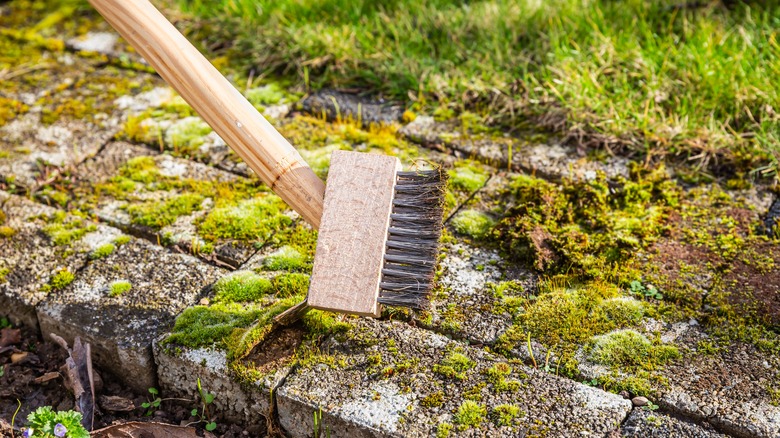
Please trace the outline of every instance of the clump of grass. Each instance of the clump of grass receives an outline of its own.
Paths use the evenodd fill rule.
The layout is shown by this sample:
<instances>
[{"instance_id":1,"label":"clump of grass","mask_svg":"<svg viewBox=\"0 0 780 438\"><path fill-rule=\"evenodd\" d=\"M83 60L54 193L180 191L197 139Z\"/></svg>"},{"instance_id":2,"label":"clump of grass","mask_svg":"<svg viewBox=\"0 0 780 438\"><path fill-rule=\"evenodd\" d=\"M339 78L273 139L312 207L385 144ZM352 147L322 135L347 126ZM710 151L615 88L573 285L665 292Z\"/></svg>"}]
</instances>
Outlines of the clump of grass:
<instances>
[{"instance_id":1,"label":"clump of grass","mask_svg":"<svg viewBox=\"0 0 780 438\"><path fill-rule=\"evenodd\" d=\"M495 224L495 220L486 214L475 210L466 210L458 213L451 221L453 228L459 233L467 235L479 240L488 234Z\"/></svg>"},{"instance_id":2,"label":"clump of grass","mask_svg":"<svg viewBox=\"0 0 780 438\"><path fill-rule=\"evenodd\" d=\"M477 427L483 423L487 414L487 410L485 406L470 400L465 400L459 407L454 417L455 423L459 425L459 429L464 430L470 427Z\"/></svg>"},{"instance_id":3,"label":"clump of grass","mask_svg":"<svg viewBox=\"0 0 780 438\"><path fill-rule=\"evenodd\" d=\"M127 292L132 289L132 285L129 281L123 280L119 280L111 283L109 290L109 296L113 297L117 297Z\"/></svg>"},{"instance_id":4,"label":"clump of grass","mask_svg":"<svg viewBox=\"0 0 780 438\"><path fill-rule=\"evenodd\" d=\"M598 143L611 147L695 157L699 165L722 165L724 160L738 166L774 171L780 151L776 102L780 101L780 86L765 79L778 75L778 47L774 33L778 25L778 5L773 2L738 2L732 7L722 3L701 7L680 7L672 1L617 3L607 0L584 3L577 0L546 2L492 0L468 5L455 1L419 2L402 0L391 5L365 1L347 5L343 2L307 3L288 1L222 0L216 3L199 0L179 0L189 11L231 25L225 38L233 42L233 59L248 70L262 65L262 73L294 72L301 87L352 87L369 88L403 101L413 92L417 107L430 110L441 119L453 118L455 109L484 112L516 128L540 118L569 134L581 134L586 144Z\"/></svg>"},{"instance_id":5,"label":"clump of grass","mask_svg":"<svg viewBox=\"0 0 780 438\"><path fill-rule=\"evenodd\" d=\"M102 245L101 245L91 252L89 256L90 259L94 260L106 257L110 255L115 251L116 247L113 243L107 243Z\"/></svg>"}]
</instances>

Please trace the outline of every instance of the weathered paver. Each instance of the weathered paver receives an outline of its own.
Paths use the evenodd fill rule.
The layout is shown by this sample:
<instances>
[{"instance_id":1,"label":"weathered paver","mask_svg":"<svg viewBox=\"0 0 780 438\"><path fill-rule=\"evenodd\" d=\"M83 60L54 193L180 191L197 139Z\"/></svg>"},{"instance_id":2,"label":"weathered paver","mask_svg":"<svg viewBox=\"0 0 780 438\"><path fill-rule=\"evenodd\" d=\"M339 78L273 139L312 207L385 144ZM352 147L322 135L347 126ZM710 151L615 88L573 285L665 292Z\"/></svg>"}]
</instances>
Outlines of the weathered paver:
<instances>
[{"instance_id":1,"label":"weathered paver","mask_svg":"<svg viewBox=\"0 0 780 438\"><path fill-rule=\"evenodd\" d=\"M706 421L720 431L734 436L771 438L780 435L780 407L774 405L772 391L776 391L780 378L780 357L762 352L753 346L739 342L719 347L699 326L697 322L668 324L649 319L644 326L648 337L657 336L662 342L669 343L673 342L685 351L682 359L672 362L657 373L665 382L657 386L657 393L650 398L663 409L676 415L699 422ZM589 363L583 355L580 370L587 379L603 376L609 372L608 368Z\"/></svg>"},{"instance_id":2,"label":"weathered paver","mask_svg":"<svg viewBox=\"0 0 780 438\"><path fill-rule=\"evenodd\" d=\"M58 210L24 198L0 192L0 203L4 218L0 248L0 312L9 317L14 324L22 324L37 330L38 323L34 307L48 295L58 293L57 286L52 280L59 275L66 277L80 270L86 263L90 253L100 246L110 243L122 234L119 230L78 217L68 215Z\"/></svg>"},{"instance_id":3,"label":"weathered paver","mask_svg":"<svg viewBox=\"0 0 780 438\"><path fill-rule=\"evenodd\" d=\"M455 122L438 122L428 116L420 116L400 129L399 133L414 142L427 146L444 146L467 157L475 157L498 168L523 171L554 180L566 177L570 178L590 180L596 177L597 172L605 172L609 177L628 174L628 160L621 157L611 157L604 162L589 159L578 153L574 148L552 141L548 137L541 142L533 138L525 140L504 136L465 133Z\"/></svg>"},{"instance_id":4,"label":"weathered paver","mask_svg":"<svg viewBox=\"0 0 780 438\"><path fill-rule=\"evenodd\" d=\"M167 249L133 238L104 257L91 262L80 272L72 283L56 294L49 295L36 309L42 334L55 333L72 342L76 335L92 345L93 361L117 373L124 382L133 388L143 391L157 383L152 353L152 340L171 327L175 317L181 310L197 301L208 285L218 278L221 270L188 255L170 253Z\"/></svg>"},{"instance_id":5,"label":"weathered paver","mask_svg":"<svg viewBox=\"0 0 780 438\"><path fill-rule=\"evenodd\" d=\"M602 436L618 427L631 408L631 403L618 396L515 363L509 364L482 350L455 342L441 335L412 327L406 323L362 319L354 321L355 327L344 335L334 337L321 344L321 356L314 356L293 372L276 392L280 423L291 436L309 436L314 429L313 414L321 413L320 432L337 436L429 436L446 429L459 436Z\"/></svg>"},{"instance_id":6,"label":"weathered paver","mask_svg":"<svg viewBox=\"0 0 780 438\"><path fill-rule=\"evenodd\" d=\"M161 338L154 346L154 356L157 366L158 386L166 397L198 398L197 380L200 379L203 390L216 395L213 406L220 421L235 422L249 429L256 428L266 424L269 418L273 418L271 407L271 393L283 380L289 371L289 367L283 367L259 380L249 383L240 381L229 371L226 351L215 348L202 348L170 347L160 344Z\"/></svg>"},{"instance_id":7,"label":"weathered paver","mask_svg":"<svg viewBox=\"0 0 780 438\"><path fill-rule=\"evenodd\" d=\"M703 427L696 424L683 421L658 412L653 412L639 408L635 408L628 417L621 427L619 436L626 438L665 438L669 437L682 438L724 438L727 436L713 430L712 427Z\"/></svg>"}]
</instances>

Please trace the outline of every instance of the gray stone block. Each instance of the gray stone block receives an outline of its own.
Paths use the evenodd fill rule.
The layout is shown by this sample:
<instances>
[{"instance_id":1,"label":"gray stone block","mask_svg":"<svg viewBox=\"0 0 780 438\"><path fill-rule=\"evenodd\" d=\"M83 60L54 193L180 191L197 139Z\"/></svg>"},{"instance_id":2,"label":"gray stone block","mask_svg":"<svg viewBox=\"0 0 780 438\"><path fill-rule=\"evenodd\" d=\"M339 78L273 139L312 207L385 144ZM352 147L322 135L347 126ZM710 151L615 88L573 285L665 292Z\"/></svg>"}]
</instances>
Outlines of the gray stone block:
<instances>
[{"instance_id":1,"label":"gray stone block","mask_svg":"<svg viewBox=\"0 0 780 438\"><path fill-rule=\"evenodd\" d=\"M684 438L724 438L727 436L717 432L710 426L702 426L692 423L683 421L658 412L653 412L640 408L635 408L628 417L621 427L620 432L620 436L627 438L665 438L669 437Z\"/></svg>"},{"instance_id":2,"label":"gray stone block","mask_svg":"<svg viewBox=\"0 0 780 438\"><path fill-rule=\"evenodd\" d=\"M402 436L410 437L431 436L449 424L453 433L462 436L600 436L617 429L631 408L631 402L615 395L515 363L510 364L482 350L455 342L443 336L412 327L405 323L360 319L344 338L332 338L321 346L322 356L316 356L292 373L276 393L280 423L291 437L311 436L315 430L314 413L321 415L320 431L335 436L366 437ZM462 367L448 370L444 367L458 361ZM502 412L513 412L500 421Z\"/></svg>"},{"instance_id":3,"label":"gray stone block","mask_svg":"<svg viewBox=\"0 0 780 438\"><path fill-rule=\"evenodd\" d=\"M156 384L156 374L152 354L152 340L171 327L175 317L180 311L197 301L206 287L218 278L221 270L187 255L173 254L160 247L134 239L106 257L89 263L79 274L75 281L62 291L49 296L38 307L38 318L43 334L56 333L70 342L77 336L92 344L93 361L114 373L130 386L142 392ZM130 289L120 293L113 289L118 281L130 283Z\"/></svg>"}]
</instances>

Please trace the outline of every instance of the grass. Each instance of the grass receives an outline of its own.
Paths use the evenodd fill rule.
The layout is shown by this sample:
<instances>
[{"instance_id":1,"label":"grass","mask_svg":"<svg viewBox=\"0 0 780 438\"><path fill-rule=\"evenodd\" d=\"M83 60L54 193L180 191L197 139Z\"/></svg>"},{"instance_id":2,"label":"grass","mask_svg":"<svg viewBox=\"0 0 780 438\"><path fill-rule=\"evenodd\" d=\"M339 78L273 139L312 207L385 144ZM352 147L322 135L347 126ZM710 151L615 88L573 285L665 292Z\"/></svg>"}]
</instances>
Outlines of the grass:
<instances>
[{"instance_id":1,"label":"grass","mask_svg":"<svg viewBox=\"0 0 780 438\"><path fill-rule=\"evenodd\" d=\"M413 109L445 114L472 109L486 120L521 127L529 120L576 136L584 144L628 149L651 157L673 155L693 159L696 166L713 170L749 169L775 173L780 150L780 118L776 104L780 98L780 46L776 30L780 24L780 10L775 2L747 2L728 7L719 2L573 0L537 1L484 0L479 2L398 0L390 2L331 0L319 2L252 0L178 0L183 9L198 16L214 19L214 28L207 26L206 42L235 40L228 53L238 64L257 73L286 75L303 87L362 87L408 103Z\"/></svg>"}]
</instances>

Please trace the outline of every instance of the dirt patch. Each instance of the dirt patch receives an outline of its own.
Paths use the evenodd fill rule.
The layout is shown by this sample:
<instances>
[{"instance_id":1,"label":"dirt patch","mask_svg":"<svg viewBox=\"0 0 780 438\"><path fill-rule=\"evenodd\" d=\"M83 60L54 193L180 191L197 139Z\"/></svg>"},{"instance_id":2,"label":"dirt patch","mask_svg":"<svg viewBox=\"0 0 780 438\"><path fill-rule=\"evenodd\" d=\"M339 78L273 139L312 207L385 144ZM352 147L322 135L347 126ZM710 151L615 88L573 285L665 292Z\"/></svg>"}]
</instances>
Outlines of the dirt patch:
<instances>
[{"instance_id":1,"label":"dirt patch","mask_svg":"<svg viewBox=\"0 0 780 438\"><path fill-rule=\"evenodd\" d=\"M60 369L68 356L62 348L50 342L43 342L32 330L21 328L21 340L8 347L0 348L0 369L3 373L0 377L0 436L11 436L10 423L14 423L16 436L21 436L21 429L26 424L29 413L43 406L51 406L54 410L61 411L74 409L74 395L66 388ZM128 412L111 412L106 409L98 409L95 414L95 429L119 423L134 421L150 421L178 425L184 425L198 421L190 415L192 409L199 406L199 402L183 402L163 401L157 409L149 410L142 407L142 403L152 400L151 394L140 394L121 384L115 376L96 367L96 388L99 405L104 406L110 401L121 399L132 404L135 408ZM218 424L215 435L225 438L234 438L248 436L244 428L238 425ZM266 436L265 431L252 431L253 436Z\"/></svg>"},{"instance_id":2,"label":"dirt patch","mask_svg":"<svg viewBox=\"0 0 780 438\"><path fill-rule=\"evenodd\" d=\"M262 372L282 366L291 361L296 350L303 340L306 331L302 321L290 326L272 331L263 341L256 345L246 357L242 360L243 364Z\"/></svg>"}]
</instances>

